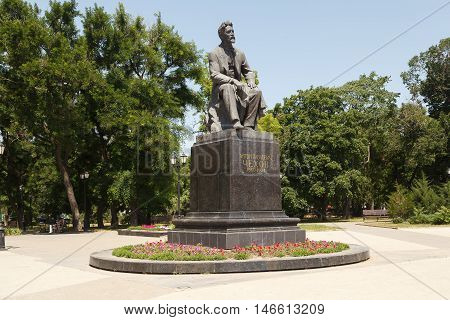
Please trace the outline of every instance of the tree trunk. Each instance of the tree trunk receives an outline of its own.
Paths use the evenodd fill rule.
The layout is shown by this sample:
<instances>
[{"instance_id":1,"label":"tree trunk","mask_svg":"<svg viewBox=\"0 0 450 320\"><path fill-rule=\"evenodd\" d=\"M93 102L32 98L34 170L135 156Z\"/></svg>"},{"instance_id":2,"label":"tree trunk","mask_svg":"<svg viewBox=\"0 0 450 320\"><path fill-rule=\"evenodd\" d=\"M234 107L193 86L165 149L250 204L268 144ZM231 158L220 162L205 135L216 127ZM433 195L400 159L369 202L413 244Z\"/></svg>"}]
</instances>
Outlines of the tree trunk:
<instances>
[{"instance_id":1,"label":"tree trunk","mask_svg":"<svg viewBox=\"0 0 450 320\"><path fill-rule=\"evenodd\" d=\"M104 228L103 217L104 219L104 214L106 210L106 204L104 200L100 200L100 201L98 204L96 215L98 228Z\"/></svg>"},{"instance_id":2,"label":"tree trunk","mask_svg":"<svg viewBox=\"0 0 450 320\"><path fill-rule=\"evenodd\" d=\"M344 213L344 217L345 219L349 219L351 215L350 208L351 210L351 203L350 199L347 198L346 201Z\"/></svg>"},{"instance_id":3,"label":"tree trunk","mask_svg":"<svg viewBox=\"0 0 450 320\"><path fill-rule=\"evenodd\" d=\"M113 228L117 228L119 224L118 217L118 208L117 203L113 201L110 208L111 212L111 227Z\"/></svg>"},{"instance_id":4,"label":"tree trunk","mask_svg":"<svg viewBox=\"0 0 450 320\"><path fill-rule=\"evenodd\" d=\"M327 221L327 217L326 213L328 204L327 198L324 198L322 202L321 215L321 221Z\"/></svg>"},{"instance_id":5,"label":"tree trunk","mask_svg":"<svg viewBox=\"0 0 450 320\"><path fill-rule=\"evenodd\" d=\"M88 231L90 227L90 224L91 218L93 215L92 205L90 197L87 197L86 204L85 214L84 223L84 231ZM87 193L87 190L86 191Z\"/></svg>"},{"instance_id":6,"label":"tree trunk","mask_svg":"<svg viewBox=\"0 0 450 320\"><path fill-rule=\"evenodd\" d=\"M14 164L16 159L14 151L12 149L12 145L7 138L5 141L5 150L7 150L7 170L6 185L8 198L11 210L11 213L16 213L17 223L17 227L24 231L24 215L23 206L21 203L20 193L22 192L20 189L20 174Z\"/></svg>"},{"instance_id":7,"label":"tree trunk","mask_svg":"<svg viewBox=\"0 0 450 320\"><path fill-rule=\"evenodd\" d=\"M138 217L138 210L135 208L134 207L131 211L130 224L133 226L137 226L139 224Z\"/></svg>"},{"instance_id":8,"label":"tree trunk","mask_svg":"<svg viewBox=\"0 0 450 320\"><path fill-rule=\"evenodd\" d=\"M63 178L63 182L66 189L67 196L71 209L72 214L73 230L78 232L80 229L80 214L73 187L70 178L69 174L68 169L62 158L62 149L60 143L56 143L56 160L58 168Z\"/></svg>"},{"instance_id":9,"label":"tree trunk","mask_svg":"<svg viewBox=\"0 0 450 320\"><path fill-rule=\"evenodd\" d=\"M25 231L25 224L24 217L25 219L24 211L23 196L22 198L21 192L24 192L20 190L19 191L19 199L17 207L17 214L18 222L18 226L21 230Z\"/></svg>"},{"instance_id":10,"label":"tree trunk","mask_svg":"<svg viewBox=\"0 0 450 320\"><path fill-rule=\"evenodd\" d=\"M7 227L8 227L9 216L10 208L9 210L9 205L7 205L5 210L4 219L4 226Z\"/></svg>"},{"instance_id":11,"label":"tree trunk","mask_svg":"<svg viewBox=\"0 0 450 320\"><path fill-rule=\"evenodd\" d=\"M139 207L136 205L137 201L135 200L132 201L132 204L130 210L131 208L130 224L134 226L137 226L139 223Z\"/></svg>"}]
</instances>

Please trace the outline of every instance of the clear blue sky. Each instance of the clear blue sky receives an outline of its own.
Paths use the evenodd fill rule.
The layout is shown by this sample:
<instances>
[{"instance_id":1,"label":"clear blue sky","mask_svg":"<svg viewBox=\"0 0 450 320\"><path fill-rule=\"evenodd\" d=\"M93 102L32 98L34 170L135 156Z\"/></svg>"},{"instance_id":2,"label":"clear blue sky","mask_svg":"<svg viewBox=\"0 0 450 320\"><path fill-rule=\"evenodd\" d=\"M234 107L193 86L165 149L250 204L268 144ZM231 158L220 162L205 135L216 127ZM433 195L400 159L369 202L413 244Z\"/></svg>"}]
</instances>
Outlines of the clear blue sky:
<instances>
[{"instance_id":1,"label":"clear blue sky","mask_svg":"<svg viewBox=\"0 0 450 320\"><path fill-rule=\"evenodd\" d=\"M236 35L236 46L245 52L252 68L258 71L260 86L267 102L270 107L301 89L325 84L358 61L402 32L439 7L450 2L445 0L433 0L419 1L415 0L339 1L334 0L300 1L291 0L267 1L248 0L204 1L161 0L139 1L100 1L79 0L79 8L83 12L85 7L97 4L104 7L111 14L120 2L124 3L126 10L133 15L143 16L148 25L155 21L154 12L161 12L163 21L175 27L185 40L194 41L199 48L207 52L218 44L217 28L223 20L232 20ZM335 81L330 85L339 85L358 78L360 74L374 72L392 77L388 89L402 94L398 103L408 100L409 95L400 78L400 73L406 70L409 58L425 50L443 38L450 36L450 3L444 8L403 35ZM43 10L48 6L48 1L35 1ZM189 116L188 122L193 123L193 117Z\"/></svg>"}]
</instances>

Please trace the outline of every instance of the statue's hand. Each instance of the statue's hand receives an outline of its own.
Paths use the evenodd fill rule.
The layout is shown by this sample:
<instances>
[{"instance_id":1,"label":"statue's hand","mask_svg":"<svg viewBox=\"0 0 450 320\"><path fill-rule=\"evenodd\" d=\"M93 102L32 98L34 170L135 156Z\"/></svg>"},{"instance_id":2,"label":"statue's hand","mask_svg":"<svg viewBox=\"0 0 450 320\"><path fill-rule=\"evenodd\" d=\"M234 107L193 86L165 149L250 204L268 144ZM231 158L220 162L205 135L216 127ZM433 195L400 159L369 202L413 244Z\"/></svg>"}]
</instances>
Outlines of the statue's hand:
<instances>
[{"instance_id":1,"label":"statue's hand","mask_svg":"<svg viewBox=\"0 0 450 320\"><path fill-rule=\"evenodd\" d=\"M243 90L244 84L241 82L235 79L233 79L233 83L239 90Z\"/></svg>"}]
</instances>

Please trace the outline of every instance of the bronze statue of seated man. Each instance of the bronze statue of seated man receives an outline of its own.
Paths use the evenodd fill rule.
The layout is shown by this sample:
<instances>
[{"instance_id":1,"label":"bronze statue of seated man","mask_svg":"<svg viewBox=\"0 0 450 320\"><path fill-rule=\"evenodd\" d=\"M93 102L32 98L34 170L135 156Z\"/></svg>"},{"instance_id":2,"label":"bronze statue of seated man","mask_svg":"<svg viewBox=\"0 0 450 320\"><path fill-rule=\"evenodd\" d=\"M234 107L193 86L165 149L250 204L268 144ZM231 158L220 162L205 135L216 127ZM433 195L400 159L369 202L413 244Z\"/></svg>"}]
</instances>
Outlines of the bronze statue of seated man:
<instances>
[{"instance_id":1,"label":"bronze statue of seated man","mask_svg":"<svg viewBox=\"0 0 450 320\"><path fill-rule=\"evenodd\" d=\"M208 55L210 75L213 83L211 100L209 106L207 118L207 128L209 132L215 132L227 129L247 129L254 130L256 126L258 118L263 115L266 105L261 92L255 82L255 73L251 70L244 53L233 46L235 39L233 25L231 22L227 21L221 24L218 30L218 33L222 43ZM246 81L242 83L242 75Z\"/></svg>"}]
</instances>

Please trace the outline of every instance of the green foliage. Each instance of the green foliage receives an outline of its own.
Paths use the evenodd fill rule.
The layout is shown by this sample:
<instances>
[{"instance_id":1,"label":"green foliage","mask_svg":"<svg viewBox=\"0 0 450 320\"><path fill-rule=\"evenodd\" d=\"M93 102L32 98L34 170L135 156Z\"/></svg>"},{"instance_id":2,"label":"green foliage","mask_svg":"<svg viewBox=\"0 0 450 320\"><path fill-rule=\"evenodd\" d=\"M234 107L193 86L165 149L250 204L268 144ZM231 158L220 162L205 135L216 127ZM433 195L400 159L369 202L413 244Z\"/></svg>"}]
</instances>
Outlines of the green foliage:
<instances>
[{"instance_id":1,"label":"green foliage","mask_svg":"<svg viewBox=\"0 0 450 320\"><path fill-rule=\"evenodd\" d=\"M391 194L389 198L388 211L395 223L400 223L406 220L413 224L445 224L450 223L449 215L450 211L448 204L448 182L440 186L436 187L430 186L429 182L424 176L414 181L411 190L398 185L396 191Z\"/></svg>"},{"instance_id":2,"label":"green foliage","mask_svg":"<svg viewBox=\"0 0 450 320\"><path fill-rule=\"evenodd\" d=\"M411 189L410 194L411 201L414 203L414 207L421 210L421 212L428 215L433 214L443 205L446 199L443 199L439 193L435 191L435 188L432 188L424 175L419 179L415 180Z\"/></svg>"},{"instance_id":3,"label":"green foliage","mask_svg":"<svg viewBox=\"0 0 450 320\"><path fill-rule=\"evenodd\" d=\"M416 104L409 103L401 106L392 119L392 125L388 133L388 138L386 145L386 156L392 167L392 175L398 182L407 187L411 186L414 179L418 178L420 172L429 172L434 170L433 166L438 158L445 156L447 144L445 132L438 121L426 115L425 109L421 106Z\"/></svg>"},{"instance_id":4,"label":"green foliage","mask_svg":"<svg viewBox=\"0 0 450 320\"><path fill-rule=\"evenodd\" d=\"M450 38L446 38L441 40L438 45L431 46L427 51L421 53L417 56L415 56L408 62L409 70L401 74L404 83L410 91L415 101L419 101L420 96L428 107L429 115L437 119L440 114L449 114L450 110L450 89L448 84L450 83L450 72L448 71L450 67Z\"/></svg>"},{"instance_id":5,"label":"green foliage","mask_svg":"<svg viewBox=\"0 0 450 320\"><path fill-rule=\"evenodd\" d=\"M356 206L369 196L369 179L366 174L367 170L365 163L367 158L368 134L367 126L371 123L366 116L383 118L386 113L379 114L372 110L383 108L389 113L396 95L385 90L387 79L372 74L338 88L325 88L321 87L298 91L297 95L285 100L283 105L277 105L272 113L283 127L279 138L282 158L282 170L285 174L288 181L287 185L294 190L286 189L285 194L285 204L295 208L295 192L299 199L305 199L309 204L319 209L324 213L328 205L332 204L341 210L351 203Z\"/></svg>"},{"instance_id":6,"label":"green foliage","mask_svg":"<svg viewBox=\"0 0 450 320\"><path fill-rule=\"evenodd\" d=\"M291 187L282 187L282 206L286 213L290 216L297 216L302 217L307 212L308 208L308 204L306 200L299 197L295 189Z\"/></svg>"},{"instance_id":7,"label":"green foliage","mask_svg":"<svg viewBox=\"0 0 450 320\"><path fill-rule=\"evenodd\" d=\"M246 260L250 258L250 254L246 252L238 252L234 254L234 259L237 260Z\"/></svg>"},{"instance_id":8,"label":"green foliage","mask_svg":"<svg viewBox=\"0 0 450 320\"><path fill-rule=\"evenodd\" d=\"M194 43L184 41L174 28L163 23L160 14L156 15L155 23L149 26L145 25L142 17L131 17L121 4L112 15L97 5L85 10L80 31L76 27L76 20L81 16L74 1L61 2L51 1L48 11L42 12L21 0L0 0L0 133L9 151L4 155L14 167L4 177L2 172L0 177L5 183L8 209L12 214L34 212L34 218L53 216L72 211L75 226L79 217L92 215L95 209L101 222L108 208L115 212L122 210L133 223L144 222L151 212L165 212L170 209L175 187L169 164L170 155L179 149L180 141L189 133L183 124L187 109L201 110L204 105L203 93L191 84L203 84L207 70ZM88 189L87 206L80 215L77 201L86 184ZM80 181L79 174L86 171L91 174L87 183ZM24 185L24 202L17 191L20 185Z\"/></svg>"},{"instance_id":9,"label":"green foliage","mask_svg":"<svg viewBox=\"0 0 450 320\"><path fill-rule=\"evenodd\" d=\"M272 114L273 113L268 113L262 117L258 120L257 129L260 131L273 133L276 138L281 132L281 126L279 122Z\"/></svg>"},{"instance_id":10,"label":"green foliage","mask_svg":"<svg viewBox=\"0 0 450 320\"><path fill-rule=\"evenodd\" d=\"M432 183L445 181L448 155L448 132L450 127L443 116L438 120L429 117L422 106L412 103L405 104L398 108L395 103L398 95L385 89L389 79L372 73L335 88L312 88L301 91L274 107L273 114L282 127L279 135L282 171L285 175L282 181L283 191L283 204L287 213L299 212L299 203L305 200L305 208L313 207L324 216L328 206L332 206L336 213L361 212L362 207L374 203L377 208L387 203L397 184L409 189L422 172L427 176L432 178ZM412 215L414 206L409 204L404 191L398 190L392 196L390 200L394 216L406 219ZM438 201L428 200L436 204L428 209L435 210L442 204Z\"/></svg>"},{"instance_id":11,"label":"green foliage","mask_svg":"<svg viewBox=\"0 0 450 320\"><path fill-rule=\"evenodd\" d=\"M409 222L413 224L432 224L434 220L432 214L427 214L426 210L422 207L417 207L419 208L414 208L412 216L408 219Z\"/></svg>"},{"instance_id":12,"label":"green foliage","mask_svg":"<svg viewBox=\"0 0 450 320\"><path fill-rule=\"evenodd\" d=\"M22 231L18 228L12 228L6 227L5 230L5 235L8 236L17 236L22 234Z\"/></svg>"},{"instance_id":13,"label":"green foliage","mask_svg":"<svg viewBox=\"0 0 450 320\"><path fill-rule=\"evenodd\" d=\"M392 218L392 222L395 224L399 224L404 222L404 221L401 217L397 216L395 216Z\"/></svg>"},{"instance_id":14,"label":"green foliage","mask_svg":"<svg viewBox=\"0 0 450 320\"><path fill-rule=\"evenodd\" d=\"M450 208L445 206L441 206L438 210L434 215L434 219L433 223L436 224L450 224Z\"/></svg>"}]
</instances>

